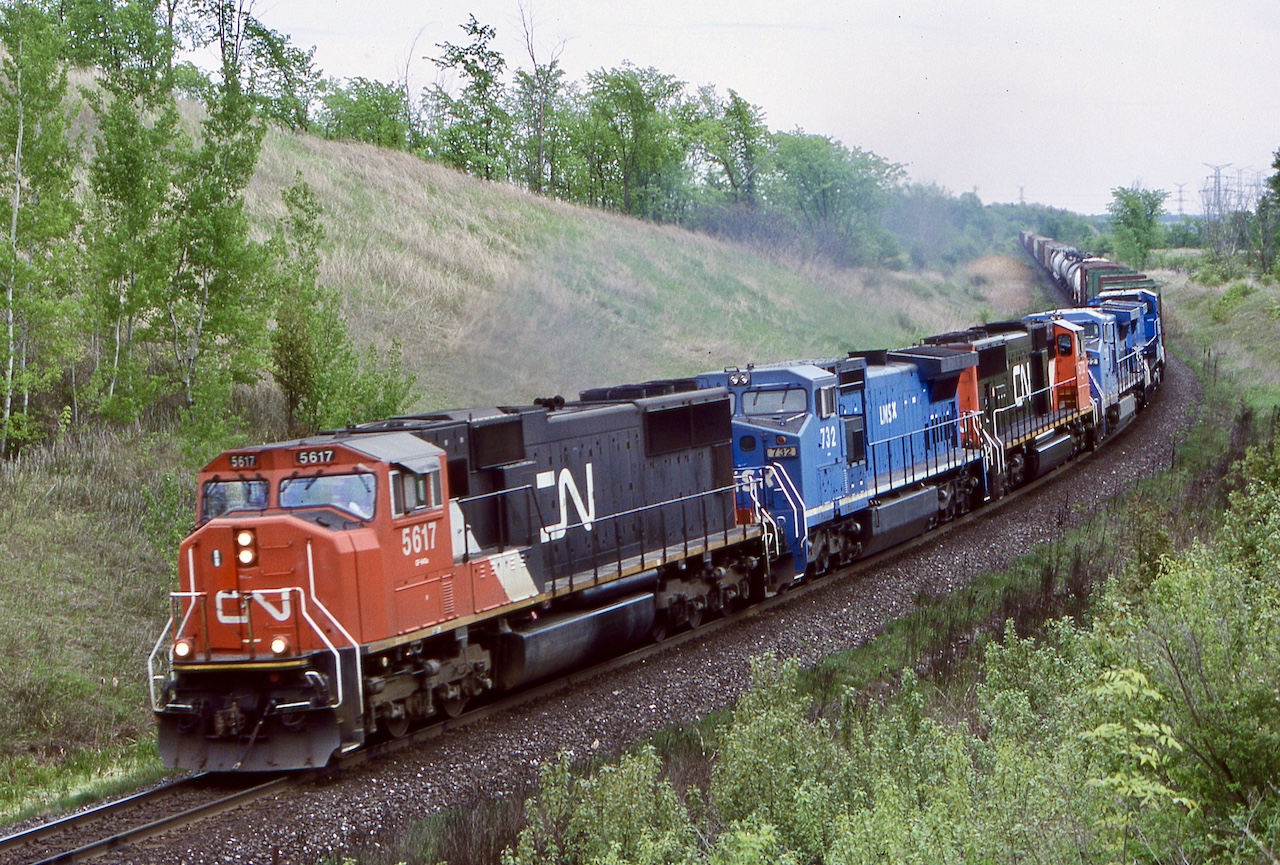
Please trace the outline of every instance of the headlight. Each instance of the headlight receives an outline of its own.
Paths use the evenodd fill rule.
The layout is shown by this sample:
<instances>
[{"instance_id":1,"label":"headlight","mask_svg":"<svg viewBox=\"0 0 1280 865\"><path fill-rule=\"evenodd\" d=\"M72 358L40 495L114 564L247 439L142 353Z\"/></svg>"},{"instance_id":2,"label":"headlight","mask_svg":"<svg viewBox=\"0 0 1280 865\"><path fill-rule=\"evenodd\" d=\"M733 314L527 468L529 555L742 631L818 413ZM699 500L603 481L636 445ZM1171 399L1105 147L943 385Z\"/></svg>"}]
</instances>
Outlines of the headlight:
<instances>
[{"instance_id":1,"label":"headlight","mask_svg":"<svg viewBox=\"0 0 1280 865\"><path fill-rule=\"evenodd\" d=\"M256 561L256 540L255 533L251 530L246 529L236 532L235 541L237 550L236 557L240 565L245 566L253 565Z\"/></svg>"},{"instance_id":2,"label":"headlight","mask_svg":"<svg viewBox=\"0 0 1280 865\"><path fill-rule=\"evenodd\" d=\"M192 641L188 638L181 638L175 642L173 649L173 655L176 660L185 660L191 657L194 653L194 647Z\"/></svg>"},{"instance_id":3,"label":"headlight","mask_svg":"<svg viewBox=\"0 0 1280 865\"><path fill-rule=\"evenodd\" d=\"M287 637L283 635L276 635L271 638L270 643L270 649L272 653L278 656L289 654L290 644Z\"/></svg>"}]
</instances>

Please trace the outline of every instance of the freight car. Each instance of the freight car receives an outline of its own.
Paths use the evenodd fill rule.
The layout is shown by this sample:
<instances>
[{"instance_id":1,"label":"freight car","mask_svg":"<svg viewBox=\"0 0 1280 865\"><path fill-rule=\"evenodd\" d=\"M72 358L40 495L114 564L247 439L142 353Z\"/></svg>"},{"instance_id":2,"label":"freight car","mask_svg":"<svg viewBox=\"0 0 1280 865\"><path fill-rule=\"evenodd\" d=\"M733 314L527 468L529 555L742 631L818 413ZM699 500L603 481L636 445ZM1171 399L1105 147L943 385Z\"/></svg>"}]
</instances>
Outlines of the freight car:
<instances>
[{"instance_id":1,"label":"freight car","mask_svg":"<svg viewBox=\"0 0 1280 865\"><path fill-rule=\"evenodd\" d=\"M1125 266L1098 256L1089 255L1074 247L1029 231L1024 231L1019 235L1024 249L1068 298L1073 305L1082 306L1105 292L1116 291L1131 292L1141 290L1158 293L1158 287L1154 280Z\"/></svg>"},{"instance_id":2,"label":"freight car","mask_svg":"<svg viewBox=\"0 0 1280 865\"><path fill-rule=\"evenodd\" d=\"M928 338L912 348L710 372L695 377L587 390L578 399L400 417L295 441L227 451L201 471L197 527L181 546L171 618L150 656L149 667L161 754L167 766L213 771L260 771L320 766L378 735L401 736L417 719L456 715L472 698L526 684L784 590L795 582L911 538L1050 471L1126 425L1158 385L1163 363L1158 294L1141 289L1106 291L1094 306L1056 310Z\"/></svg>"}]
</instances>

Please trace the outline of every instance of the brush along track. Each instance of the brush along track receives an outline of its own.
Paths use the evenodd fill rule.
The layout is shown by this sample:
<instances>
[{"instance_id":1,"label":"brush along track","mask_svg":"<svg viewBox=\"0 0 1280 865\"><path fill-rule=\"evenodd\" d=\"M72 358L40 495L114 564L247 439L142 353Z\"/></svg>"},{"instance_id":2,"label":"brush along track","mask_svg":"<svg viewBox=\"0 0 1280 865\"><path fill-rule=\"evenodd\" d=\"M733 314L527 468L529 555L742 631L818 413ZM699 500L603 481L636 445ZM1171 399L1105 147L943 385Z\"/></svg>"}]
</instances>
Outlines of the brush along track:
<instances>
[{"instance_id":1,"label":"brush along track","mask_svg":"<svg viewBox=\"0 0 1280 865\"><path fill-rule=\"evenodd\" d=\"M1005 568L1021 554L1088 520L1091 508L1169 465L1171 449L1199 399L1199 385L1186 365L1170 359L1170 374L1149 410L1097 454L946 527L842 571L859 577L828 576L746 611L729 629L725 619L614 661L418 732L412 739L377 747L335 773L212 821L201 823L99 861L140 863L307 863L385 842L432 811L488 798L521 793L536 779L539 766L563 753L575 759L616 751L669 725L687 723L731 704L750 685L750 661L767 653L812 663L829 654L863 645L888 622L912 611L918 596L951 592L980 572ZM466 734L440 734L467 725Z\"/></svg>"}]
</instances>

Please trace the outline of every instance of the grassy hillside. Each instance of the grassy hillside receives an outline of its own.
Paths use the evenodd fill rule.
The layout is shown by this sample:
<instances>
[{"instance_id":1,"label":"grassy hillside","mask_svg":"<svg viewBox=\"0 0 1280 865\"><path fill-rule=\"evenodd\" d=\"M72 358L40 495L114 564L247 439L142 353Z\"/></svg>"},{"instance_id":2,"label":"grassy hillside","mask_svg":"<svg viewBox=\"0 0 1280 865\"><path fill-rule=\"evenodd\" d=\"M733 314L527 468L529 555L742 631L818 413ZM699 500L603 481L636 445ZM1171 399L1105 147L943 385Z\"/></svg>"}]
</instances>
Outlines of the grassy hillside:
<instances>
[{"instance_id":1,"label":"grassy hillside","mask_svg":"<svg viewBox=\"0 0 1280 865\"><path fill-rule=\"evenodd\" d=\"M278 192L302 174L328 211L323 281L343 289L356 342L402 342L407 366L420 377L421 408L526 401L538 395L573 394L585 386L696 372L725 365L908 344L918 337L1043 305L1026 264L999 257L976 262L949 282L930 274L843 271L772 257L688 233L551 202L463 176L401 153L272 132L250 191L250 205L263 232L285 213ZM176 543L191 526L194 469L184 463L175 439L165 430L133 429L75 436L0 467L0 553L5 563L0 602L0 820L101 784L104 777L124 775L127 782L157 768L146 683L146 658L167 616ZM250 412L266 437L279 424L266 416L271 400L259 399Z\"/></svg>"},{"instance_id":2,"label":"grassy hillside","mask_svg":"<svg viewBox=\"0 0 1280 865\"><path fill-rule=\"evenodd\" d=\"M402 153L284 133L269 135L257 175L249 191L253 211L270 220L284 215L278 192L301 173L327 208L328 249L320 280L345 290L355 339L382 344L398 338L429 407L525 402L536 396L574 393L587 386L691 373L738 364L908 344L920 336L974 323L977 318L1008 315L1034 305L1027 267L1003 258L985 262L958 286L931 275L835 269L758 253L691 233L538 198L509 187L488 184Z\"/></svg>"}]
</instances>

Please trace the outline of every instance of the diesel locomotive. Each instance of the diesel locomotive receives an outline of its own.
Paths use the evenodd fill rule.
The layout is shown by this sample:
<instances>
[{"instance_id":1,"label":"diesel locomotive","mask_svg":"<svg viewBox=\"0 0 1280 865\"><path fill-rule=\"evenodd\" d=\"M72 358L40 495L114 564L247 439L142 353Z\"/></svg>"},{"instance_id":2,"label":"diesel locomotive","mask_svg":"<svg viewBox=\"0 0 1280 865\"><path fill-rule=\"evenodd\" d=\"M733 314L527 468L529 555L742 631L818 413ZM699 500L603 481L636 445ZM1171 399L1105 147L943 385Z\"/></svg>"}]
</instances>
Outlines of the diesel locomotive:
<instances>
[{"instance_id":1,"label":"diesel locomotive","mask_svg":"<svg viewBox=\"0 0 1280 865\"><path fill-rule=\"evenodd\" d=\"M148 660L161 754L166 766L220 772L315 768L379 735L402 736L416 720L457 715L474 698L519 687L783 590L797 582L920 534L1059 466L1127 425L1161 381L1164 354L1158 291L1143 286L1104 290L1088 304L940 335L905 349L715 371L696 376L583 391L578 399L397 417L294 441L229 450L201 470L196 528L182 543L171 617Z\"/></svg>"}]
</instances>

